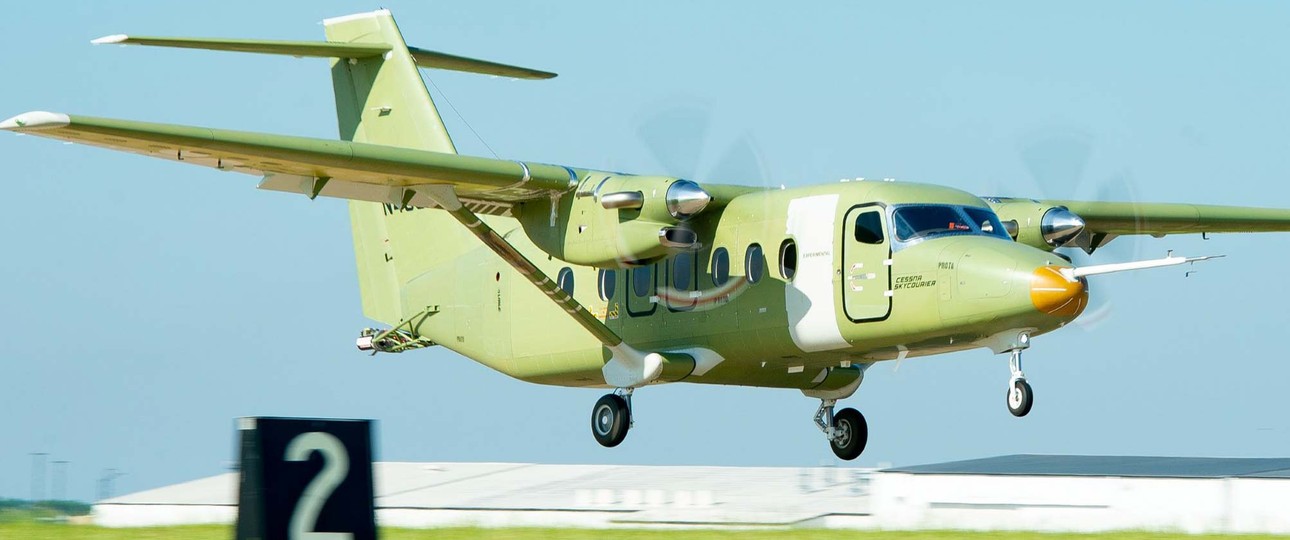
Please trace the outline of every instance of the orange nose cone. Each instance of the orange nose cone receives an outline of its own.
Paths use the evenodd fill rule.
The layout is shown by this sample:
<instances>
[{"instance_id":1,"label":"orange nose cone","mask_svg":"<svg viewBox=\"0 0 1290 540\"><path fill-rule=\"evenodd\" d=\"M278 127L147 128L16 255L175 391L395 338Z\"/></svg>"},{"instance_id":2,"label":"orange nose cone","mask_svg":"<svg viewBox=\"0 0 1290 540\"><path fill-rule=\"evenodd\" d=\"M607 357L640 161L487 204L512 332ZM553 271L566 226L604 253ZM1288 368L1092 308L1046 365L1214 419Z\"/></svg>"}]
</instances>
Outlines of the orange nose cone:
<instances>
[{"instance_id":1,"label":"orange nose cone","mask_svg":"<svg viewBox=\"0 0 1290 540\"><path fill-rule=\"evenodd\" d=\"M1079 315L1088 304L1088 293L1084 281L1080 279L1069 279L1061 273L1059 267L1051 266L1044 266L1039 268L1033 273L1031 283L1031 299L1036 309L1044 313L1055 316L1073 318Z\"/></svg>"}]
</instances>

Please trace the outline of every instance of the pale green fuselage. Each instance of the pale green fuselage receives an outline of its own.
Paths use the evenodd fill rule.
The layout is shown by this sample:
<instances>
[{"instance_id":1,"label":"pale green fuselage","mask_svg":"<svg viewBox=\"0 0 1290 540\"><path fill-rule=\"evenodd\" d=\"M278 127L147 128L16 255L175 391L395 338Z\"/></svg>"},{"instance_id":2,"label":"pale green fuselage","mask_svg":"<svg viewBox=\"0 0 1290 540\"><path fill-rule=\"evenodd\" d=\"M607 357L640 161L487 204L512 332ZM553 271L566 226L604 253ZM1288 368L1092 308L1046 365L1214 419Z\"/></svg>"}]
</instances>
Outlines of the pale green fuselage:
<instances>
[{"instance_id":1,"label":"pale green fuselage","mask_svg":"<svg viewBox=\"0 0 1290 540\"><path fill-rule=\"evenodd\" d=\"M650 265L612 270L611 295L604 299L598 268L571 266L535 247L519 221L550 220L550 204L516 206L515 217L485 217L488 223L555 280L566 267L573 275L573 296L631 345L640 350L686 353L697 365L665 370L662 381L830 390L855 380L858 370L831 368L982 347L984 339L1004 331L1027 330L1031 336L1056 329L1071 319L1037 312L1030 298L1029 276L1036 267L1065 263L1053 255L1006 239L976 235L953 236L893 247L889 209L902 204L950 204L987 209L982 199L954 189L906 183L861 181L798 188L754 191L734 198L725 208L710 210L689 223L703 243L688 266L674 254ZM403 320L432 312L416 329L420 335L501 372L526 381L567 386L606 386L601 370L609 356L605 348L547 297L441 210L391 210L391 206L355 202L352 211L388 214L390 237L380 261L363 260L376 255L357 234L359 264L397 264L426 269L400 287ZM603 211L586 190L580 189L559 201L556 217L574 234L595 237ZM861 244L848 224L866 210L881 215L885 234L881 244ZM747 283L748 248L759 245L765 260L760 281ZM793 241L798 255L792 280L781 271L781 245ZM714 280L713 253L725 249L730 277L720 285ZM583 183L597 181L596 173L587 173Z\"/></svg>"}]
</instances>

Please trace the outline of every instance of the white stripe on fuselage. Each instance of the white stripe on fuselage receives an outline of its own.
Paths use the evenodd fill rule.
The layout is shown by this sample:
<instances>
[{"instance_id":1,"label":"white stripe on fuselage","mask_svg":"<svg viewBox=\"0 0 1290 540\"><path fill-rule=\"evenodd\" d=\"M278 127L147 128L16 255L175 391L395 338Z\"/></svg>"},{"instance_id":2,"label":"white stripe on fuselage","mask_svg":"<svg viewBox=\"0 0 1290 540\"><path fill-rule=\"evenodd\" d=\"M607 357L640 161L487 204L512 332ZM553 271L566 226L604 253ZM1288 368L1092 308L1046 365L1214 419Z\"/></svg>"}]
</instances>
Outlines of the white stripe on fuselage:
<instances>
[{"instance_id":1,"label":"white stripe on fuselage","mask_svg":"<svg viewBox=\"0 0 1290 540\"><path fill-rule=\"evenodd\" d=\"M790 336L797 346L807 352L831 350L847 347L848 343L842 336L835 313L833 247L835 221L839 196L835 194L808 197L791 200L788 209L786 233L795 240L798 257L796 273L785 289Z\"/></svg>"}]
</instances>

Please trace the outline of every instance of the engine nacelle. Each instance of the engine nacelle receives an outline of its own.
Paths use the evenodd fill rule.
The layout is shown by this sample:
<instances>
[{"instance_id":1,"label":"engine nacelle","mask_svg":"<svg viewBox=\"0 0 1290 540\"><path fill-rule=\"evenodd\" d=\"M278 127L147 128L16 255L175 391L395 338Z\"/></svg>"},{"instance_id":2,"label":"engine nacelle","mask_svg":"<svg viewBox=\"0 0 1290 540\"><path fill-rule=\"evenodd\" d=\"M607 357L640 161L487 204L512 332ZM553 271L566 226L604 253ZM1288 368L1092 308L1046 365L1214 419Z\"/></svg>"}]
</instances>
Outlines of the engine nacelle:
<instances>
[{"instance_id":1,"label":"engine nacelle","mask_svg":"<svg viewBox=\"0 0 1290 540\"><path fill-rule=\"evenodd\" d=\"M1061 247L1074 246L1086 227L1084 220L1063 206L1057 206L1030 199L989 197L985 199L1001 220L1011 236L1018 242L1049 251Z\"/></svg>"},{"instance_id":2,"label":"engine nacelle","mask_svg":"<svg viewBox=\"0 0 1290 540\"><path fill-rule=\"evenodd\" d=\"M584 181L577 190L548 201L530 201L516 207L514 212L529 238L545 252L571 263L606 268L617 268L651 263L676 252L694 249L700 244L697 234L685 225L685 221L702 211L711 200L711 196L695 182L669 177L612 175L607 174Z\"/></svg>"}]
</instances>

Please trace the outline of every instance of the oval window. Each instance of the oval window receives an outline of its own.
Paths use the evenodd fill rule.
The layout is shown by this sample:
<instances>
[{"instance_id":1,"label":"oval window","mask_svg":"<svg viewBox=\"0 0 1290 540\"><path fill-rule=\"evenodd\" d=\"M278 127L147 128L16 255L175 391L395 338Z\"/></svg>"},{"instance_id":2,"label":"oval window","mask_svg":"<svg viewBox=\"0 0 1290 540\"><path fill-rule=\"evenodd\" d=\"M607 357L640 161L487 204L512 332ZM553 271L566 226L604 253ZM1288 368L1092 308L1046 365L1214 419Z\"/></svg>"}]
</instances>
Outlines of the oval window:
<instances>
[{"instance_id":1,"label":"oval window","mask_svg":"<svg viewBox=\"0 0 1290 540\"><path fill-rule=\"evenodd\" d=\"M713 253L711 263L711 272L713 284L717 286L725 285L729 278L729 256L728 251L724 248L717 248Z\"/></svg>"},{"instance_id":2,"label":"oval window","mask_svg":"<svg viewBox=\"0 0 1290 540\"><path fill-rule=\"evenodd\" d=\"M791 280L795 274L797 263L797 250L795 241L791 239L787 239L781 245L779 253L779 266L781 276L787 280Z\"/></svg>"},{"instance_id":3,"label":"oval window","mask_svg":"<svg viewBox=\"0 0 1290 540\"><path fill-rule=\"evenodd\" d=\"M632 290L636 297L645 297L650 296L653 283L650 265L645 267L635 268L630 271L632 279Z\"/></svg>"},{"instance_id":4,"label":"oval window","mask_svg":"<svg viewBox=\"0 0 1290 540\"><path fill-rule=\"evenodd\" d=\"M557 286L570 296L573 296L574 290L574 276L572 271L568 266L560 269L557 275Z\"/></svg>"},{"instance_id":5,"label":"oval window","mask_svg":"<svg viewBox=\"0 0 1290 540\"><path fill-rule=\"evenodd\" d=\"M690 289L693 281L694 256L692 252L682 252L674 257L673 264L673 277L672 281L675 289L683 291Z\"/></svg>"},{"instance_id":6,"label":"oval window","mask_svg":"<svg viewBox=\"0 0 1290 540\"><path fill-rule=\"evenodd\" d=\"M747 250L745 258L745 275L749 283L757 283L761 279L764 272L765 261L761 247L757 244L751 244Z\"/></svg>"},{"instance_id":7,"label":"oval window","mask_svg":"<svg viewBox=\"0 0 1290 540\"><path fill-rule=\"evenodd\" d=\"M610 301L614 296L616 284L616 272L613 270L600 270L598 277L598 289L601 300Z\"/></svg>"}]
</instances>

